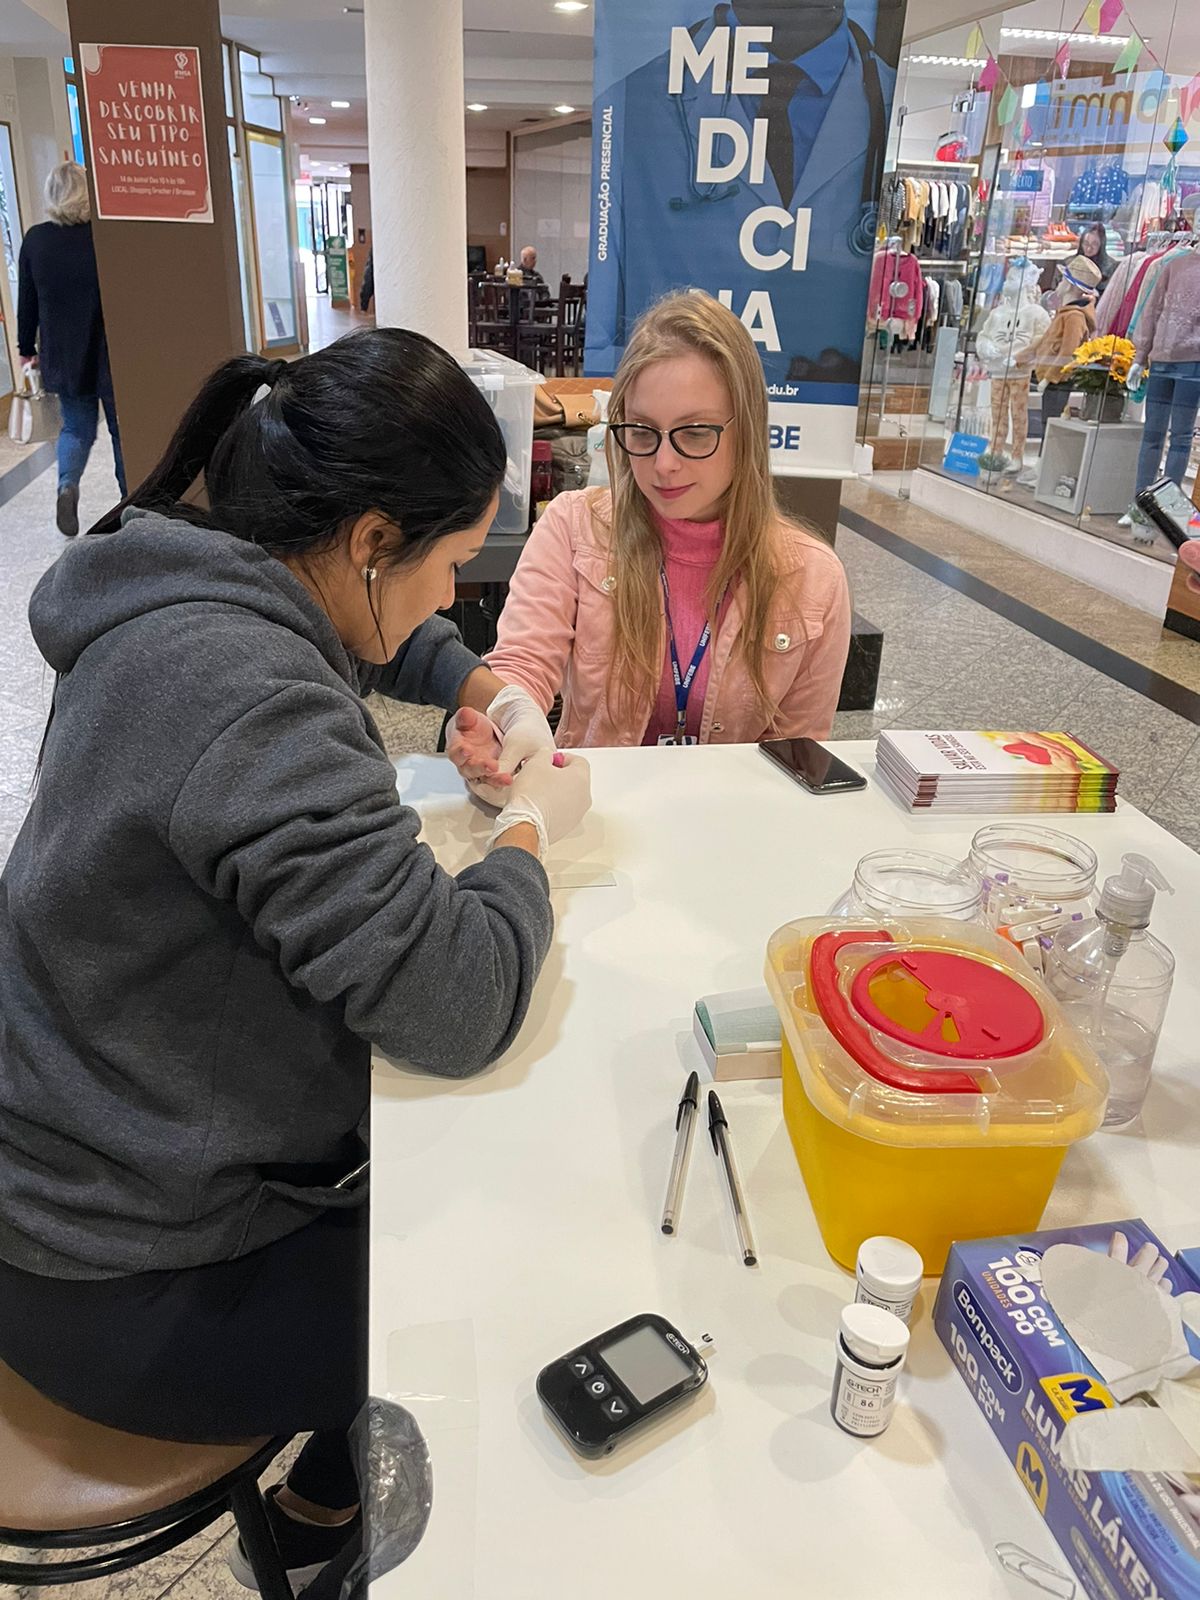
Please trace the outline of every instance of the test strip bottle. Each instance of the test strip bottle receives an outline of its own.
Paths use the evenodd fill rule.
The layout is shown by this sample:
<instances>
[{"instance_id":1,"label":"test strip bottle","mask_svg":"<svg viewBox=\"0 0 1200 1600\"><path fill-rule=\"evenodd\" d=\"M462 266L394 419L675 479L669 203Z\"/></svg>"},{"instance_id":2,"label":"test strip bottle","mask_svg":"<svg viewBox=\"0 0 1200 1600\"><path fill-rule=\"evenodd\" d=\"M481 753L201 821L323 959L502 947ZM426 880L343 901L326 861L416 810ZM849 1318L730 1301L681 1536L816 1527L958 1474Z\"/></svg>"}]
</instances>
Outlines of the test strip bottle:
<instances>
[{"instance_id":1,"label":"test strip bottle","mask_svg":"<svg viewBox=\"0 0 1200 1600\"><path fill-rule=\"evenodd\" d=\"M842 1310L837 1345L837 1361L831 1401L831 1414L840 1428L856 1437L865 1438L882 1434L889 1425L894 1408L897 1379L903 1367L909 1342L909 1329L894 1313L856 1301Z\"/></svg>"},{"instance_id":2,"label":"test strip bottle","mask_svg":"<svg viewBox=\"0 0 1200 1600\"><path fill-rule=\"evenodd\" d=\"M889 1311L907 1325L910 1321L915 1298L919 1290L924 1270L922 1258L916 1249L902 1240L888 1236L873 1236L863 1241L857 1253L855 1302L874 1306Z\"/></svg>"}]
</instances>

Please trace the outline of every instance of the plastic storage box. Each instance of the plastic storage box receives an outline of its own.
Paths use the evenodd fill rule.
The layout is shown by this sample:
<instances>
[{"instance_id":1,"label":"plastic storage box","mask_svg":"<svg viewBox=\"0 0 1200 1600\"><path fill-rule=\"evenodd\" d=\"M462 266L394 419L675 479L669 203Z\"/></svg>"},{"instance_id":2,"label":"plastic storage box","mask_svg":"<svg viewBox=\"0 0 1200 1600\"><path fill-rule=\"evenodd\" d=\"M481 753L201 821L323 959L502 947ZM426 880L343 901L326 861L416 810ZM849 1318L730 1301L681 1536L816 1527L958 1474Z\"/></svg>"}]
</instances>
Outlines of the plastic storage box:
<instances>
[{"instance_id":1,"label":"plastic storage box","mask_svg":"<svg viewBox=\"0 0 1200 1600\"><path fill-rule=\"evenodd\" d=\"M542 379L540 375L500 352L472 350L461 365L488 399L503 433L508 461L497 514L490 532L524 535L529 529L534 408L535 392Z\"/></svg>"},{"instance_id":2,"label":"plastic storage box","mask_svg":"<svg viewBox=\"0 0 1200 1600\"><path fill-rule=\"evenodd\" d=\"M1055 1001L1008 944L984 927L938 918L878 923L820 917L786 924L769 940L766 979L782 1023L783 1113L824 1242L835 1261L852 1272L861 1240L880 1233L900 1238L917 1248L931 1274L941 1272L952 1241L1036 1229L1068 1147L1100 1127L1108 1090L1103 1066L1081 1037L1063 1022Z\"/></svg>"}]
</instances>

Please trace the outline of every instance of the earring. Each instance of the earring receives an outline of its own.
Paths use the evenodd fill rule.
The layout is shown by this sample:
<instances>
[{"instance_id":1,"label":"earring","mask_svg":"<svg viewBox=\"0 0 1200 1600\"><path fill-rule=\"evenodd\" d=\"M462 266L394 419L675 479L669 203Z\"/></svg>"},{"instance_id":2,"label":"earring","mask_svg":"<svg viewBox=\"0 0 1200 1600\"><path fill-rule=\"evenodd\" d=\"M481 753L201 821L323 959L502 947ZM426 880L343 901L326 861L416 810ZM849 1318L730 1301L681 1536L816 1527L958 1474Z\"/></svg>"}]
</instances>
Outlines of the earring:
<instances>
[{"instance_id":1,"label":"earring","mask_svg":"<svg viewBox=\"0 0 1200 1600\"><path fill-rule=\"evenodd\" d=\"M364 566L362 569L362 575L367 584L376 578L377 574L376 568L372 566Z\"/></svg>"}]
</instances>

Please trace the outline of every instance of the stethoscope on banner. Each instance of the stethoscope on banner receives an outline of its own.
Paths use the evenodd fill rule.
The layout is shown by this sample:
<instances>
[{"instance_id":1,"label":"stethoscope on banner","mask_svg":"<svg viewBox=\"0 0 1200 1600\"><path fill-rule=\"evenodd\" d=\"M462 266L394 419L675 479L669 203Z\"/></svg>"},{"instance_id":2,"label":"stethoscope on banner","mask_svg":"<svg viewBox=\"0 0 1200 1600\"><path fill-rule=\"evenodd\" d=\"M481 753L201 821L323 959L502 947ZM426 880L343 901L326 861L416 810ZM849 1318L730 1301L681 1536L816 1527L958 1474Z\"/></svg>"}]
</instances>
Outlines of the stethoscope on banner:
<instances>
[{"instance_id":1,"label":"stethoscope on banner","mask_svg":"<svg viewBox=\"0 0 1200 1600\"><path fill-rule=\"evenodd\" d=\"M878 58L868 37L859 24L848 18L848 26L862 63L864 91L868 107L869 133L860 200L860 215L847 231L848 246L852 254L865 257L873 254L875 248L879 198L883 179L887 132L883 92ZM690 198L678 194L669 199L670 210L679 211L732 198L743 187L740 181L698 183L695 175L699 156L698 140L693 131L681 96L672 96L687 148ZM721 115L726 116L731 98L727 90L721 102ZM715 14L719 24L728 6L718 6Z\"/></svg>"}]
</instances>

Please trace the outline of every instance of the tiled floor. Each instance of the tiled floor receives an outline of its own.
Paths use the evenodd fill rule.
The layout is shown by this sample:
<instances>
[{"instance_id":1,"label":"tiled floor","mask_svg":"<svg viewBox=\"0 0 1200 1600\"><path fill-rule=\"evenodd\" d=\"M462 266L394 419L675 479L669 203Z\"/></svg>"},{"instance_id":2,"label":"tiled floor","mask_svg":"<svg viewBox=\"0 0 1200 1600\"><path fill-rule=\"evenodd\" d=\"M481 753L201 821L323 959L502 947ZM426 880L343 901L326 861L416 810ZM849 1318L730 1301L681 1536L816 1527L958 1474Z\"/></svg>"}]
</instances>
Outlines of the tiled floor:
<instances>
[{"instance_id":1,"label":"tiled floor","mask_svg":"<svg viewBox=\"0 0 1200 1600\"><path fill-rule=\"evenodd\" d=\"M884 629L883 661L876 711L839 716L834 736L868 736L885 727L968 727L984 725L1069 730L1121 766L1121 793L1194 847L1200 849L1200 789L1200 728L1060 651L875 544L843 528L837 545L850 577L855 608ZM1031 602L1048 612L1053 597L1074 588L1093 600L1096 593L1008 552L1002 552L1008 572L1028 584ZM924 512L907 505L904 537L920 543ZM872 491L851 490L846 503L867 509ZM995 543L955 530L964 540L995 549ZM1115 602L1103 601L1107 616L1128 611ZM960 552L937 551L961 566ZM1200 671L1200 645L1178 641L1196 654ZM1075 612L1072 625L1086 629L1088 624ZM882 517L890 508L875 506Z\"/></svg>"},{"instance_id":2,"label":"tiled floor","mask_svg":"<svg viewBox=\"0 0 1200 1600\"><path fill-rule=\"evenodd\" d=\"M878 474L879 488L859 481L844 485L843 504L915 544L1070 627L1075 628L1137 662L1186 687L1200 691L1200 645L1162 627L1161 622L1145 612L1119 602L1084 583L1034 562L1001 544L899 497L895 491L905 482L899 474Z\"/></svg>"},{"instance_id":3,"label":"tiled floor","mask_svg":"<svg viewBox=\"0 0 1200 1600\"><path fill-rule=\"evenodd\" d=\"M856 607L886 629L880 695L875 712L839 716L835 736L864 738L887 726L970 726L982 723L1068 728L1122 765L1122 792L1190 844L1200 848L1200 728L1108 679L863 537L843 529L837 546L849 572ZM53 525L54 473L46 472L0 508L0 861L5 855L23 818L51 687L28 632L25 613L30 591L64 545ZM64 1600L193 1600L237 1600L245 1594L228 1574L224 1557L233 1533L222 1524L136 1573L60 1594ZM377 712L391 749L433 749L441 717L440 712L380 704ZM1000 551L1008 578L1028 585L1042 609L1074 590L1073 603L1094 601L1093 592ZM115 499L108 451L101 440L84 480L80 517L85 527ZM905 537L920 539L920 514L908 507ZM871 491L853 488L847 503L869 508ZM953 561L968 561L970 535L963 544L948 554ZM994 545L975 553L982 563L993 559Z\"/></svg>"}]
</instances>

